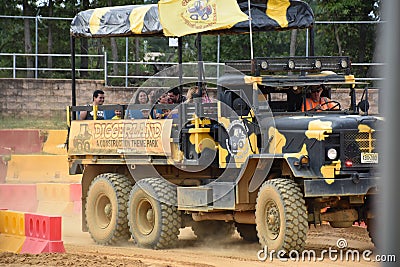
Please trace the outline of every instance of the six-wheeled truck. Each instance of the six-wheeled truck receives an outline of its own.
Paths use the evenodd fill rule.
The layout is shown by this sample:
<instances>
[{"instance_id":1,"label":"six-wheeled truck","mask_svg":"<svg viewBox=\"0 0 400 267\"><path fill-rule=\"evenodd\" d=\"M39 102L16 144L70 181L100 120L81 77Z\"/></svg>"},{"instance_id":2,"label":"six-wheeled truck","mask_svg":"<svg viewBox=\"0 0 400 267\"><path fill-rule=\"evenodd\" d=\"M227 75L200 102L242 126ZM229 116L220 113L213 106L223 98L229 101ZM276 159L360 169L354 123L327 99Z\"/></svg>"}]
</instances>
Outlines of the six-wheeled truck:
<instances>
[{"instance_id":1,"label":"six-wheeled truck","mask_svg":"<svg viewBox=\"0 0 400 267\"><path fill-rule=\"evenodd\" d=\"M214 84L204 81L204 65L199 62L198 81L184 82L185 67L180 65L173 71L166 71L168 79L160 83L161 75L154 76L155 84L167 85L165 91L175 86L186 87L196 85L200 91L192 102L169 105L150 104L146 106L136 104L122 105L124 111L151 109L149 118L144 119L100 120L75 121L76 112L93 108L72 106L68 108L69 124L69 141L68 152L71 174L82 173L82 227L99 244L109 245L132 238L137 246L156 249L168 248L177 244L180 228L191 226L198 239L227 237L236 229L245 240L259 242L270 250L289 252L293 250L300 251L304 248L309 225L327 222L333 227L350 227L356 222L366 222L371 237L375 238L373 202L378 190L379 175L376 170L379 159L376 140L383 120L379 117L368 115L368 87L364 88L361 98L356 96L356 80L351 74L351 63L348 57L308 57L259 58L227 62L221 69L220 75ZM331 98L332 89L346 90L350 100L345 103L336 102L332 109L301 111L312 87L324 85L323 96ZM205 104L202 100L202 91L213 86L217 89L216 97ZM172 110L166 119L153 119L151 112L163 109ZM175 84L170 82L172 73L176 74ZM103 105L95 109L116 109Z\"/></svg>"}]
</instances>

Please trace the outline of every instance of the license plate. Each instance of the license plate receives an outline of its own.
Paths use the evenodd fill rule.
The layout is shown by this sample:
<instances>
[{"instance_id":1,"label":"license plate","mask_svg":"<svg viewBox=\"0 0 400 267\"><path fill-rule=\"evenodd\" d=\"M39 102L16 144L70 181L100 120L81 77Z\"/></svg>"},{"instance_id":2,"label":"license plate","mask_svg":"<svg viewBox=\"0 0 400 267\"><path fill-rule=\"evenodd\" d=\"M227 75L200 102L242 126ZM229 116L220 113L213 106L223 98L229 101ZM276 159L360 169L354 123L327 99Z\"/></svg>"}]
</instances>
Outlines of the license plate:
<instances>
[{"instance_id":1,"label":"license plate","mask_svg":"<svg viewBox=\"0 0 400 267\"><path fill-rule=\"evenodd\" d=\"M378 163L378 153L361 153L361 163Z\"/></svg>"}]
</instances>

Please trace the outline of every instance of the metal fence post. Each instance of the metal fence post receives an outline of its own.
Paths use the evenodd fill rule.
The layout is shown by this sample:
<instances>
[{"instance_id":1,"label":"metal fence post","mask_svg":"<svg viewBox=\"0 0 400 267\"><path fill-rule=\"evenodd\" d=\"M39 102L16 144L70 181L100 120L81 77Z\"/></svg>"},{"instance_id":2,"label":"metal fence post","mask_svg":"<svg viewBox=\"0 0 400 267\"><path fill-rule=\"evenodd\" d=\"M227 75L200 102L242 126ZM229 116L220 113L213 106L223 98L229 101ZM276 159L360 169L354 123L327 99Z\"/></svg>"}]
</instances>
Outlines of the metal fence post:
<instances>
[{"instance_id":1,"label":"metal fence post","mask_svg":"<svg viewBox=\"0 0 400 267\"><path fill-rule=\"evenodd\" d=\"M16 76L16 55L17 54L13 53L13 77L15 80Z\"/></svg>"},{"instance_id":2,"label":"metal fence post","mask_svg":"<svg viewBox=\"0 0 400 267\"><path fill-rule=\"evenodd\" d=\"M105 85L106 87L108 85L107 74L108 76L107 71L107 53L108 52L104 51L104 75Z\"/></svg>"},{"instance_id":3,"label":"metal fence post","mask_svg":"<svg viewBox=\"0 0 400 267\"><path fill-rule=\"evenodd\" d=\"M35 19L35 79L39 78L38 77L38 16L36 16Z\"/></svg>"},{"instance_id":4,"label":"metal fence post","mask_svg":"<svg viewBox=\"0 0 400 267\"><path fill-rule=\"evenodd\" d=\"M307 58L309 55L309 30L307 27L306 32L306 51L305 51Z\"/></svg>"},{"instance_id":5,"label":"metal fence post","mask_svg":"<svg viewBox=\"0 0 400 267\"><path fill-rule=\"evenodd\" d=\"M128 37L126 37L126 41L125 58L126 56L125 60L126 64L125 62L125 87L128 87L128 49L129 51L128 47L129 43L128 41Z\"/></svg>"}]
</instances>

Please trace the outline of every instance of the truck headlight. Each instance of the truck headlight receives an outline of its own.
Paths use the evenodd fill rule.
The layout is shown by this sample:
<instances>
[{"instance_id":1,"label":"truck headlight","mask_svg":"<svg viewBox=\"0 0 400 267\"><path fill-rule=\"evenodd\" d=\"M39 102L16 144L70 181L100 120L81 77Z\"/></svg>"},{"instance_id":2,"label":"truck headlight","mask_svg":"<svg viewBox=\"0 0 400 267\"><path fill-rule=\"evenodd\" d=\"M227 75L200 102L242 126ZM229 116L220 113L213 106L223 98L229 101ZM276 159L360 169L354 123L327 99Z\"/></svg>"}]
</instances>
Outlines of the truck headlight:
<instances>
[{"instance_id":1,"label":"truck headlight","mask_svg":"<svg viewBox=\"0 0 400 267\"><path fill-rule=\"evenodd\" d=\"M331 160L333 160L337 158L338 153L336 149L335 148L331 148L327 150L327 157Z\"/></svg>"},{"instance_id":2,"label":"truck headlight","mask_svg":"<svg viewBox=\"0 0 400 267\"><path fill-rule=\"evenodd\" d=\"M262 61L261 64L260 63L262 69L264 70L268 69L269 65L267 61Z\"/></svg>"},{"instance_id":3,"label":"truck headlight","mask_svg":"<svg viewBox=\"0 0 400 267\"><path fill-rule=\"evenodd\" d=\"M293 70L295 68L295 64L294 60L290 59L287 64L287 67L291 70Z\"/></svg>"},{"instance_id":4,"label":"truck headlight","mask_svg":"<svg viewBox=\"0 0 400 267\"><path fill-rule=\"evenodd\" d=\"M344 69L348 67L348 64L346 60L344 59L343 58L340 62L341 69L342 68Z\"/></svg>"},{"instance_id":5,"label":"truck headlight","mask_svg":"<svg viewBox=\"0 0 400 267\"><path fill-rule=\"evenodd\" d=\"M317 59L317 60L314 61L314 66L316 69L320 69L322 66L322 62L321 61Z\"/></svg>"}]
</instances>

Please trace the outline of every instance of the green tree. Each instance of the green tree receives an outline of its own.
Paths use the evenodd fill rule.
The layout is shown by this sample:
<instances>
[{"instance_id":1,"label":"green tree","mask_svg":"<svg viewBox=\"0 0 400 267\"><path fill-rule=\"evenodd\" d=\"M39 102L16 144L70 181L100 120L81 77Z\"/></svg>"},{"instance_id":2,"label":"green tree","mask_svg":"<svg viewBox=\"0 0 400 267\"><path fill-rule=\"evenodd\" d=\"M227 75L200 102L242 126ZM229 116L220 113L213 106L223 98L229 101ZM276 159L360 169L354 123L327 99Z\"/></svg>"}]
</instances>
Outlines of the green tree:
<instances>
[{"instance_id":1,"label":"green tree","mask_svg":"<svg viewBox=\"0 0 400 267\"><path fill-rule=\"evenodd\" d=\"M351 57L353 62L371 62L374 58L377 28L376 24L357 23L359 24L347 23L349 24L317 24L315 27L316 55L347 55ZM380 18L379 12L380 0L350 0L326 1L318 0L316 1L311 1L314 8L315 16L317 21L378 21ZM359 76L367 77L368 71L368 66L361 69L357 70Z\"/></svg>"}]
</instances>

